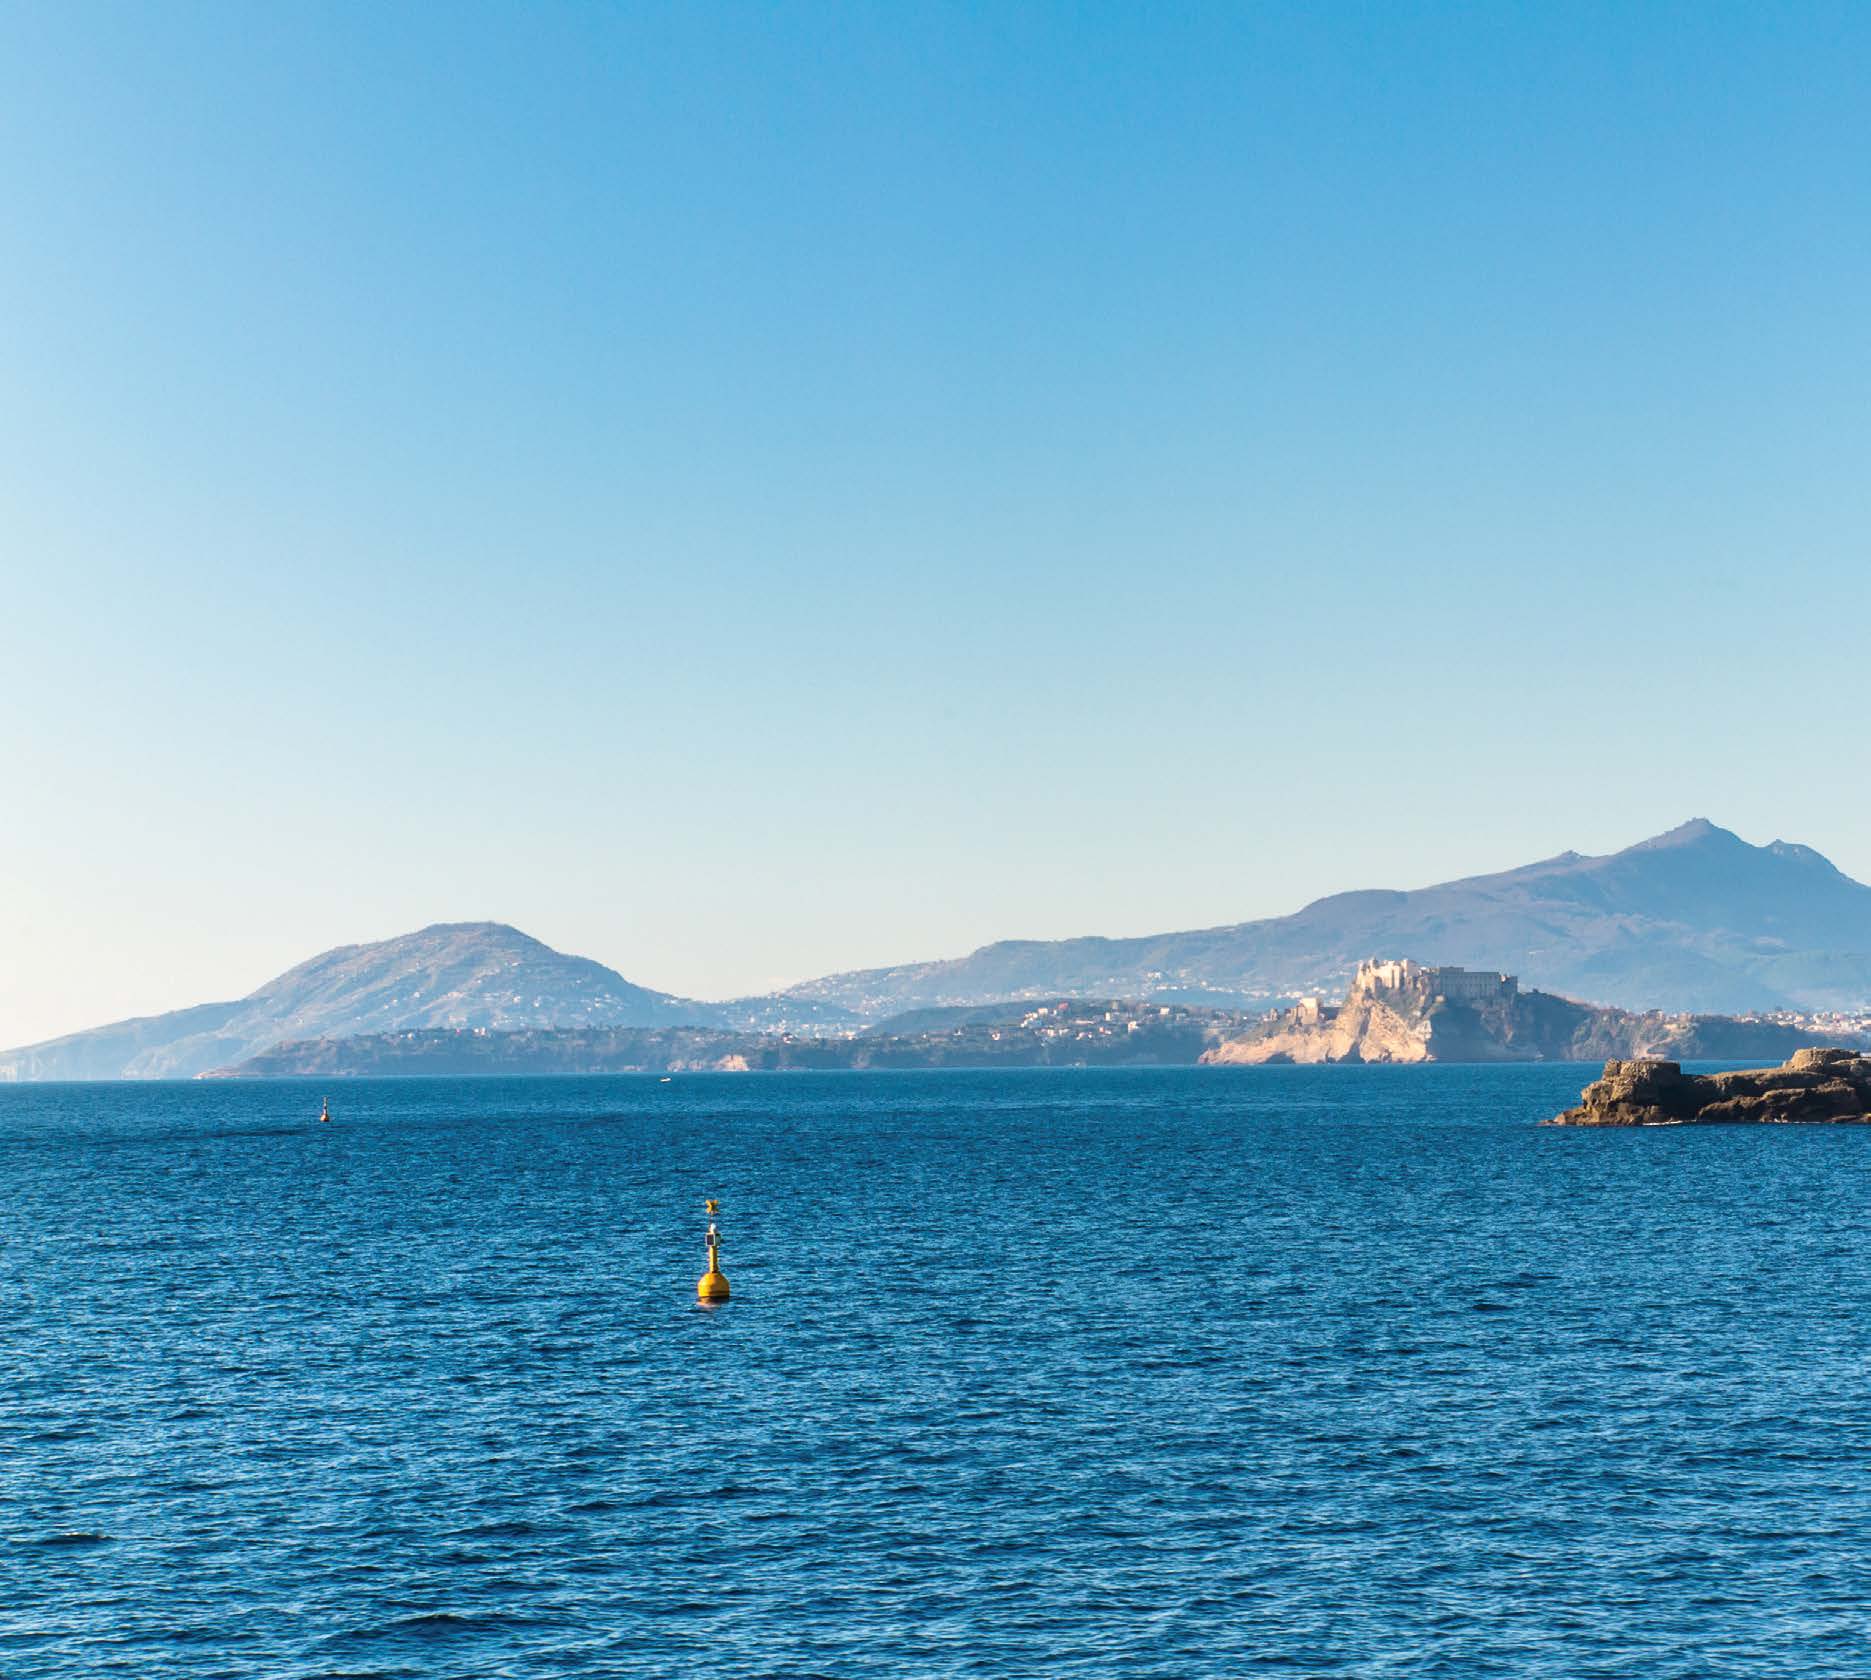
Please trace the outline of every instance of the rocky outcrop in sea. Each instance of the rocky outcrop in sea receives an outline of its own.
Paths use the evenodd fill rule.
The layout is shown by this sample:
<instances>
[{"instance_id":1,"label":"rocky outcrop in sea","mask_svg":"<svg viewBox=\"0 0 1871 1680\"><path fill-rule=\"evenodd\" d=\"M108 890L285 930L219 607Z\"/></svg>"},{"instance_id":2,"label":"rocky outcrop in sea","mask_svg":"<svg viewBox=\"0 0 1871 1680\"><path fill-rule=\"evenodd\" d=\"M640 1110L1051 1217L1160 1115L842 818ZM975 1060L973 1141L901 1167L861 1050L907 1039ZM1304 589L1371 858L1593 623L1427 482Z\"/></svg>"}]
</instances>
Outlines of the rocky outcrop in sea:
<instances>
[{"instance_id":1,"label":"rocky outcrop in sea","mask_svg":"<svg viewBox=\"0 0 1871 1680\"><path fill-rule=\"evenodd\" d=\"M1871 1123L1871 1057L1849 1048L1801 1048L1782 1066L1696 1075L1684 1073L1679 1062L1656 1060L1613 1060L1606 1063L1602 1076L1583 1090L1580 1105L1545 1123L1553 1125L1604 1126L1747 1123L1760 1124Z\"/></svg>"}]
</instances>

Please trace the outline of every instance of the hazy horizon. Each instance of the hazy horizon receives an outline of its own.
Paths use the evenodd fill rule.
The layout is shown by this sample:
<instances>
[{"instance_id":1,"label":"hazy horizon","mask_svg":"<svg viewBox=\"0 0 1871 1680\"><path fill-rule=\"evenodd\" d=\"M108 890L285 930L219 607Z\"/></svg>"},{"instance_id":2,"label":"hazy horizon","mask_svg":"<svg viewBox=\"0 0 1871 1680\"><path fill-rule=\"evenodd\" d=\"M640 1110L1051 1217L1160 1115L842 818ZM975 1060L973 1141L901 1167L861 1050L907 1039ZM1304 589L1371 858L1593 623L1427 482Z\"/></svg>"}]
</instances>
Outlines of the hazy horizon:
<instances>
[{"instance_id":1,"label":"hazy horizon","mask_svg":"<svg viewBox=\"0 0 1871 1680\"><path fill-rule=\"evenodd\" d=\"M135 7L83 3L0 15L0 306L0 623L0 1046L245 992L317 951L445 921L497 919L663 991L718 999L840 970L961 954L996 939L1147 933L1275 916L1345 888L1426 885L1574 850L1608 853L1702 813L1754 842L1798 840L1871 880L1871 793L1861 772L1871 676L1853 650L1871 595L1865 478L1871 13L1580 6L1477 17L1472 8L838 9Z\"/></svg>"}]
</instances>

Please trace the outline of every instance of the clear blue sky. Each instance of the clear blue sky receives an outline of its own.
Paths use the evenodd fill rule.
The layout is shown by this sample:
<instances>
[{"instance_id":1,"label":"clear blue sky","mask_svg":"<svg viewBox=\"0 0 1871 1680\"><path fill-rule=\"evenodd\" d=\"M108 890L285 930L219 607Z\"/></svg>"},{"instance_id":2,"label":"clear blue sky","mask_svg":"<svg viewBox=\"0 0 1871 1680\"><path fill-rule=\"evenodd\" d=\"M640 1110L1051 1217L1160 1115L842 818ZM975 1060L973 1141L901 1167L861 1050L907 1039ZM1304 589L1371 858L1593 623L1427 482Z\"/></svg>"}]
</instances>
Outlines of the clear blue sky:
<instances>
[{"instance_id":1,"label":"clear blue sky","mask_svg":"<svg viewBox=\"0 0 1871 1680\"><path fill-rule=\"evenodd\" d=\"M1276 913L1349 885L1407 885L1630 840L1704 813L1754 839L1799 838L1871 878L1867 536L1871 536L1871 9L1854 5L100 5L47 0L0 14L0 1044L245 990L314 950L446 919L501 918L661 988L723 996L842 967L958 953L995 937L1154 931Z\"/></svg>"}]
</instances>

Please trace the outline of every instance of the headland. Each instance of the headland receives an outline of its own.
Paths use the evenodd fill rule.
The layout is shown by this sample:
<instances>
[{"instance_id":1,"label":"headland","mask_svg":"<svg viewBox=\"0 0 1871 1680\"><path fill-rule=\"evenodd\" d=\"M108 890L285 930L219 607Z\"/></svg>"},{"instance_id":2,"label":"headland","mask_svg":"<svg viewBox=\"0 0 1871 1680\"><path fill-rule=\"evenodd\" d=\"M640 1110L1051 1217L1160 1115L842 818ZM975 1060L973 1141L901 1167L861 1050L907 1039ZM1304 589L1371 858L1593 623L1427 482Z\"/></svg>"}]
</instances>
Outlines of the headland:
<instances>
[{"instance_id":1,"label":"headland","mask_svg":"<svg viewBox=\"0 0 1871 1680\"><path fill-rule=\"evenodd\" d=\"M1745 1059L1789 1054L1816 1041L1811 1033L1785 1023L1720 1016L1636 1012L1589 1004L1520 986L1512 974L1419 964L1407 959L1361 961L1342 1004L1308 996L1206 1052L1203 1061L1216 1064L1487 1062L1550 1060L1595 1061L1611 1057L1673 1056L1682 1059Z\"/></svg>"}]
</instances>

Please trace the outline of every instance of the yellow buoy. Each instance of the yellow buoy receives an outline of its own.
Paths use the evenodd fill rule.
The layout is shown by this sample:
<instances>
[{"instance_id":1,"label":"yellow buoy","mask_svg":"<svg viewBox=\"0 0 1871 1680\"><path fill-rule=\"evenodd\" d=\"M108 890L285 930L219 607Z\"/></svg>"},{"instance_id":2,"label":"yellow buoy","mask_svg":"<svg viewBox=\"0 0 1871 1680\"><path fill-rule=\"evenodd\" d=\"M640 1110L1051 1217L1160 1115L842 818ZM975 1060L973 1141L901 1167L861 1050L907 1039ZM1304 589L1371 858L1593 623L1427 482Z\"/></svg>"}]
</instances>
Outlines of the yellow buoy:
<instances>
[{"instance_id":1,"label":"yellow buoy","mask_svg":"<svg viewBox=\"0 0 1871 1680\"><path fill-rule=\"evenodd\" d=\"M726 1302L730 1296L729 1281L720 1270L718 1262L720 1241L718 1229L715 1221L718 1205L716 1199L707 1199L705 1205L709 1220L706 1238L709 1269L698 1281L697 1290L698 1298L705 1303Z\"/></svg>"}]
</instances>

